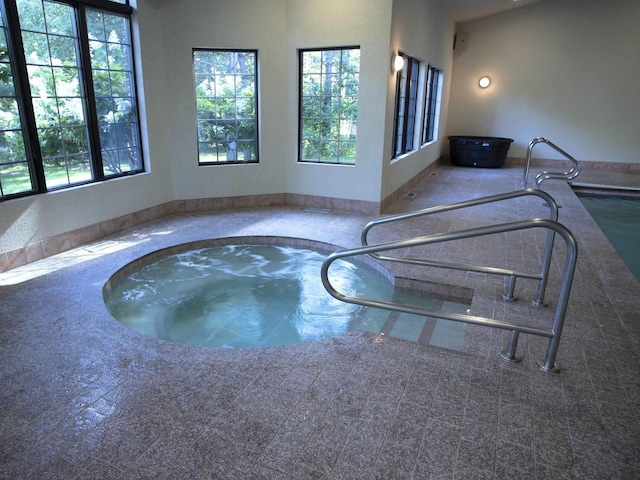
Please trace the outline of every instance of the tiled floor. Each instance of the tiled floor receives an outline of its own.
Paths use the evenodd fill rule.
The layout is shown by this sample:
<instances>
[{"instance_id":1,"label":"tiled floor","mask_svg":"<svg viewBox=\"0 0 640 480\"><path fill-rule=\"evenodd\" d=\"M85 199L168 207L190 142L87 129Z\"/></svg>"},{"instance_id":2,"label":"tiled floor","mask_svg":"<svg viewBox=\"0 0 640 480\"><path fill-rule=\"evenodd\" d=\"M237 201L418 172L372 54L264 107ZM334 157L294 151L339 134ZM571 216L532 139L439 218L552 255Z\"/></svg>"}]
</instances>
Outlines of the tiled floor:
<instances>
[{"instance_id":1,"label":"tiled floor","mask_svg":"<svg viewBox=\"0 0 640 480\"><path fill-rule=\"evenodd\" d=\"M517 352L524 359L515 365L499 361L498 354L505 344L506 332L468 325L461 353L358 331L322 342L263 349L237 350L189 347L156 340L128 330L109 316L102 302L102 286L117 269L147 252L196 239L230 236L275 235L313 239L346 247L358 246L360 230L368 219L361 215L290 208L267 208L175 216L141 226L103 241L0 274L0 478L136 478L399 479L403 478L640 479L640 315L638 311L640 284L628 271L566 184L548 181L543 186L561 204L560 218L578 238L579 258L565 328L557 360L563 370L558 374L543 373L535 364L545 356L546 340L522 334ZM441 167L414 189L417 196L396 201L391 211L399 212L518 189L522 170L512 166L495 170ZM529 230L424 247L414 253L437 259L524 269L534 269L544 245L544 233ZM472 313L517 321L547 322L554 308L536 308L525 301L502 303L503 279L455 271L421 271L393 265L395 273L474 289ZM381 227L371 234L378 241L545 215L545 210L539 198L526 198L407 222L401 227ZM554 306L563 262L563 243L558 241L546 301ZM535 296L536 284L519 281L515 294L524 300Z\"/></svg>"}]
</instances>

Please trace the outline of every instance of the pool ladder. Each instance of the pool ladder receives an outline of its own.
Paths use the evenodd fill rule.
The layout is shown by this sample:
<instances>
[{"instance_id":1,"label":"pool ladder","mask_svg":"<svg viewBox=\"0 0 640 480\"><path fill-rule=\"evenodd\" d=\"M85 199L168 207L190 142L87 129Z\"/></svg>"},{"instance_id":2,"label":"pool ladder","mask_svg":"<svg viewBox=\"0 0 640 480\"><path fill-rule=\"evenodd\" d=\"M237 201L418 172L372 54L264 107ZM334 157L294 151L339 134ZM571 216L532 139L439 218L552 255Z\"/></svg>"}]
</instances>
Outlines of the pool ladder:
<instances>
[{"instance_id":1,"label":"pool ladder","mask_svg":"<svg viewBox=\"0 0 640 480\"><path fill-rule=\"evenodd\" d=\"M547 139L543 137L535 137L528 145L525 163L523 180L521 185L523 189L527 188L531 159L532 151L535 146L540 143L544 143L558 152L566 158L571 161L571 168L565 172L550 172L544 171L535 176L534 188L539 190L541 182L551 179L556 179L569 181L574 179L580 174L581 168L579 162L569 154Z\"/></svg>"},{"instance_id":2,"label":"pool ladder","mask_svg":"<svg viewBox=\"0 0 640 480\"><path fill-rule=\"evenodd\" d=\"M549 338L545 359L537 364L543 371L555 372L559 370L555 362L565 317L577 259L577 244L574 236L567 228L558 222L558 208L554 199L545 192L533 189L525 189L394 215L380 217L369 222L364 228L361 235L362 246L335 252L329 255L322 265L321 276L324 287L335 298L345 302L366 306L472 324L492 327L510 331L506 348L500 355L504 361L517 362L516 352L519 333L525 333ZM329 268L334 261L350 257L368 255L378 260L429 267L442 268L508 276L507 292L501 297L506 301L512 300L517 277L539 280L537 298L531 302L538 306L542 305L550 267L554 241L556 232L566 243L566 255L556 308L551 328L541 328L478 316L436 311L417 306L354 296L345 295L334 288L329 278ZM548 231L543 259L539 274L493 267L441 262L423 259L380 254L386 252L456 240L542 227ZM375 226L469 207L488 204L525 196L537 196L546 201L550 211L550 219L535 218L444 233L440 233L372 245L368 244L367 237L370 230Z\"/></svg>"}]
</instances>

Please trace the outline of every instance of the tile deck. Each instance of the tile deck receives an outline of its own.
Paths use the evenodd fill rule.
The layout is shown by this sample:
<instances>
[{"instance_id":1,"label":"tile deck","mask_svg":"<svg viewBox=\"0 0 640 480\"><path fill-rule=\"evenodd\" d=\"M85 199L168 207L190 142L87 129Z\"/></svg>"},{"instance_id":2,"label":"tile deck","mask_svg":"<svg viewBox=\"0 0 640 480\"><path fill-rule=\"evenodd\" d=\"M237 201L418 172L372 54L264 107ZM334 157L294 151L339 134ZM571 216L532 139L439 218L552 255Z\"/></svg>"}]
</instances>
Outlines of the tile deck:
<instances>
[{"instance_id":1,"label":"tile deck","mask_svg":"<svg viewBox=\"0 0 640 480\"><path fill-rule=\"evenodd\" d=\"M320 241L344 247L358 246L361 227L371 218L360 214L287 207L227 210L175 215L141 225L105 239L0 274L0 478L129 479L139 478L312 479L482 479L640 478L640 286L565 182L545 182L544 187L560 204L560 219L578 239L579 258L557 362L562 369L557 375L540 371L535 363L545 357L546 339L522 334L518 347L519 363L504 363L497 356L506 343L507 331L468 325L460 352L363 332L353 332L325 341L261 349L223 349L190 347L157 340L127 329L111 317L102 302L102 286L117 269L147 253L184 242L228 236L275 235ZM473 289L472 314L548 326L554 310L564 257L564 245L558 240L544 307L535 307L527 301L535 296L535 282L517 281L517 302L502 302L505 280L484 274L390 265L397 275ZM521 168L469 169L441 165L414 189L416 196L395 201L388 213L403 212L518 189ZM528 230L420 247L411 253L438 260L536 270L547 233ZM547 215L540 198L530 197L416 219L370 232L374 241L442 232ZM616 182L608 172L607 183Z\"/></svg>"}]
</instances>

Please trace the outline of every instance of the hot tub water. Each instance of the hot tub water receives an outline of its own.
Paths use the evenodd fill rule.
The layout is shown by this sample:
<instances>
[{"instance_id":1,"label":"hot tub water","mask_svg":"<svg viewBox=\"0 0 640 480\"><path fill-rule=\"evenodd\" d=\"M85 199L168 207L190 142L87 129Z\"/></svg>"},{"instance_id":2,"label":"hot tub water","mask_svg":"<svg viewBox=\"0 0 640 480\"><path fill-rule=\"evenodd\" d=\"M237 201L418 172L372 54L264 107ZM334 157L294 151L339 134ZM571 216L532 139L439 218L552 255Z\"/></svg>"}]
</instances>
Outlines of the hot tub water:
<instances>
[{"instance_id":1,"label":"hot tub water","mask_svg":"<svg viewBox=\"0 0 640 480\"><path fill-rule=\"evenodd\" d=\"M168 254L148 262L140 261L140 265L128 274L115 274L104 287L105 303L110 313L123 324L143 334L186 345L234 348L264 347L319 340L340 335L353 328L380 332L388 322L389 312L341 302L330 296L323 287L319 271L327 254L312 250L278 245L220 245ZM339 260L330 270L331 282L350 295L375 297L384 300L409 301L431 309L434 300L430 297L411 295L394 289L390 282L371 268ZM425 324L425 318L404 318L404 323L412 326Z\"/></svg>"}]
</instances>

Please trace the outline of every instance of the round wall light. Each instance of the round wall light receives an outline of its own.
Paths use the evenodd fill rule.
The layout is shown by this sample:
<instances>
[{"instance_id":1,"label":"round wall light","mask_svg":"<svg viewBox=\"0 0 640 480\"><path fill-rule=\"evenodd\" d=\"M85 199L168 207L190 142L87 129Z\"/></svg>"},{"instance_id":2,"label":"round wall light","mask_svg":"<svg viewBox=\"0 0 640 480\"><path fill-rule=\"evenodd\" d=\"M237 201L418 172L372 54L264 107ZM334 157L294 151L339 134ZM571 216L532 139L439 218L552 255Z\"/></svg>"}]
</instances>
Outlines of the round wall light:
<instances>
[{"instance_id":1,"label":"round wall light","mask_svg":"<svg viewBox=\"0 0 640 480\"><path fill-rule=\"evenodd\" d=\"M392 66L392 70L394 73L400 71L404 66L404 58L403 56L399 54L395 54L393 57Z\"/></svg>"},{"instance_id":2,"label":"round wall light","mask_svg":"<svg viewBox=\"0 0 640 480\"><path fill-rule=\"evenodd\" d=\"M491 79L487 76L484 76L480 78L478 83L481 88L485 88L489 87L491 83Z\"/></svg>"}]
</instances>

